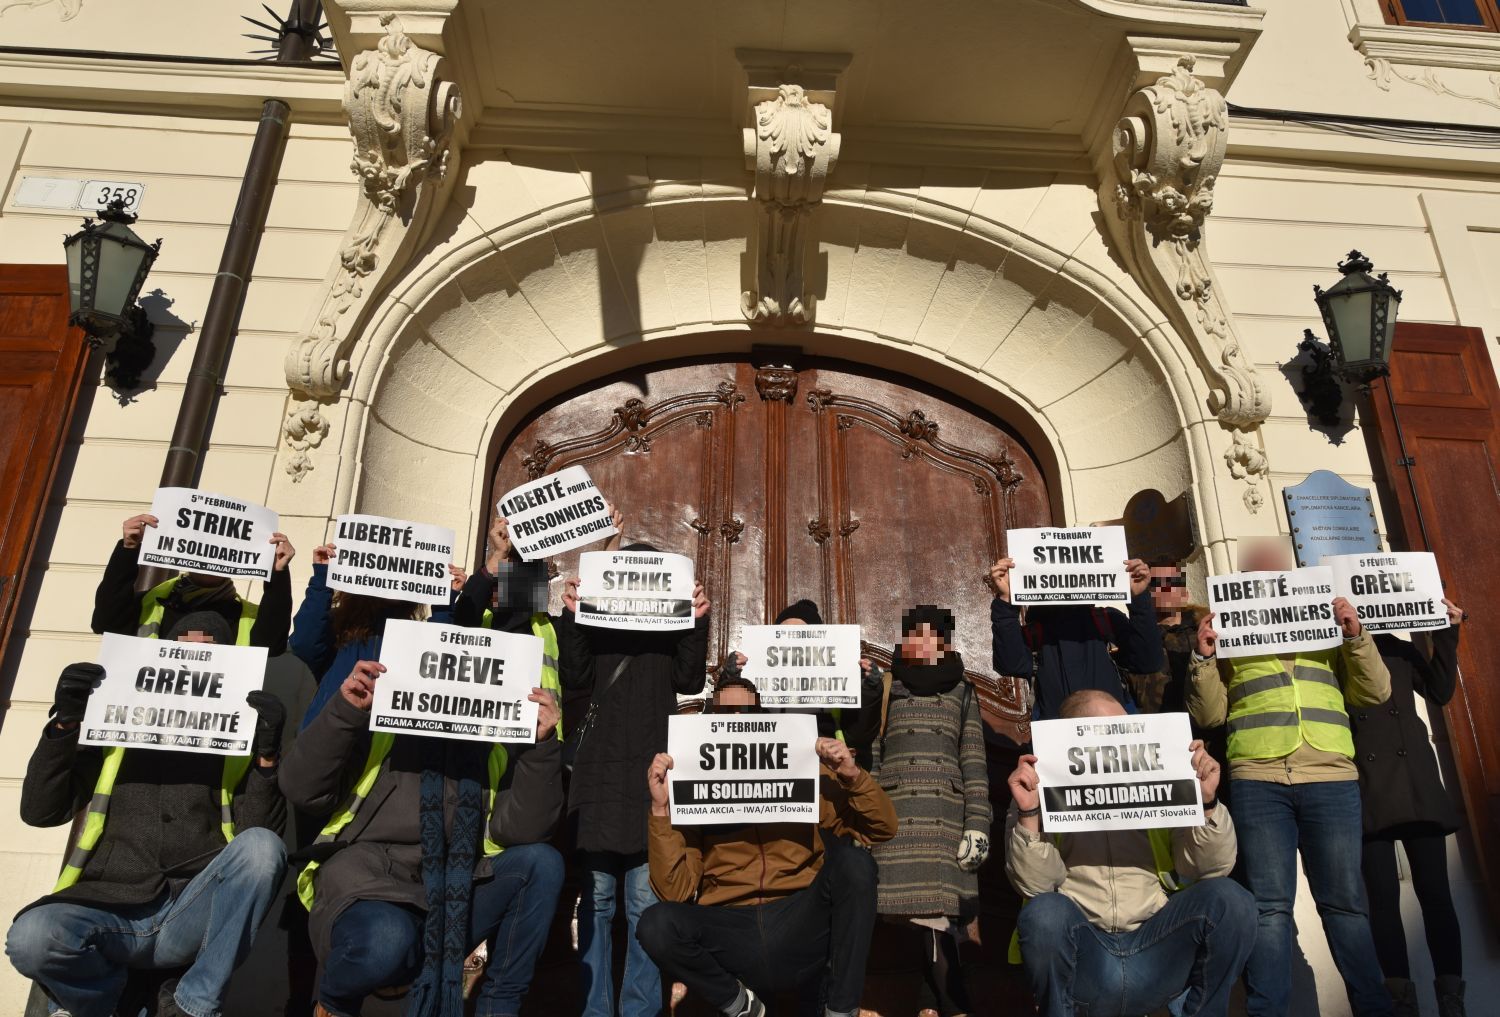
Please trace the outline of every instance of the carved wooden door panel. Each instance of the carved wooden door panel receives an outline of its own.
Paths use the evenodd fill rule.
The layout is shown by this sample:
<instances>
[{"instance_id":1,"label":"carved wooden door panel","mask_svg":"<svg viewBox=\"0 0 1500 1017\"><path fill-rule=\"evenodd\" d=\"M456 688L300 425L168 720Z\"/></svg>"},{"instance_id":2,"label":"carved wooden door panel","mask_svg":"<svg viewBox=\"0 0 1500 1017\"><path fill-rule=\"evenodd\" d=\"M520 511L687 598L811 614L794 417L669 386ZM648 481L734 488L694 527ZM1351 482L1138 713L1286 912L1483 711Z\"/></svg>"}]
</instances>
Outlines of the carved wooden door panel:
<instances>
[{"instance_id":1,"label":"carved wooden door panel","mask_svg":"<svg viewBox=\"0 0 1500 1017\"><path fill-rule=\"evenodd\" d=\"M489 503L520 482L575 464L585 464L602 491L627 515L625 538L693 556L715 605L710 640L711 663L730 650L742 625L770 621L781 607L804 596L818 600L826 621L862 624L871 656L887 661L905 609L920 602L952 608L958 624L957 644L971 673L990 674L989 593L982 580L987 566L1003 549L1005 528L1051 522L1044 477L1026 447L999 423L949 395L856 365L826 360L758 367L742 359L658 364L622 373L573 391L540 408L502 446ZM1005 680L999 698L1021 723L1025 701L1016 683ZM577 552L557 557L557 574L573 574Z\"/></svg>"}]
</instances>

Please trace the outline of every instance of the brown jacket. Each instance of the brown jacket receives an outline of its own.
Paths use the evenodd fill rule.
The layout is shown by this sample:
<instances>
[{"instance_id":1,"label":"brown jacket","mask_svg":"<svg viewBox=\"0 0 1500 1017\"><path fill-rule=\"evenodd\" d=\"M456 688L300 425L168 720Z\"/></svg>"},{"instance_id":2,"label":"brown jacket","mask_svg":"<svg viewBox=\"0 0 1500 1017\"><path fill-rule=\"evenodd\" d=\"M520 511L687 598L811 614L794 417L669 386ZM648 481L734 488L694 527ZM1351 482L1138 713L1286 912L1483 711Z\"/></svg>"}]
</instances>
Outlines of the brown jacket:
<instances>
[{"instance_id":1,"label":"brown jacket","mask_svg":"<svg viewBox=\"0 0 1500 1017\"><path fill-rule=\"evenodd\" d=\"M757 905L781 898L809 887L821 868L824 850L819 826L836 835L851 835L868 844L889 840L896 833L897 821L892 802L863 769L847 786L825 765L821 774L820 823L739 824L674 827L668 817L651 816L649 823L649 865L652 886L660 899L673 902L696 902L703 905Z\"/></svg>"}]
</instances>

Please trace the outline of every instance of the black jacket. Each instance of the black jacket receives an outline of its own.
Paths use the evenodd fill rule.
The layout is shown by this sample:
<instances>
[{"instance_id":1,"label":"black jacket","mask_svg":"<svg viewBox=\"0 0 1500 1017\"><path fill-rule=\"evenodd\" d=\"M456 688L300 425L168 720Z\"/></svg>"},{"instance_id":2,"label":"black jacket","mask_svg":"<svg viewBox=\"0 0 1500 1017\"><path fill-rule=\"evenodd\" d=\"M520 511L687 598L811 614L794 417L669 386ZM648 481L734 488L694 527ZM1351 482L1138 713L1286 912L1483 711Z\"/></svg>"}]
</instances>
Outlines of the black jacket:
<instances>
[{"instance_id":1,"label":"black jacket","mask_svg":"<svg viewBox=\"0 0 1500 1017\"><path fill-rule=\"evenodd\" d=\"M677 695L698 695L705 685L708 617L700 618L692 629L671 633L639 633L578 625L572 611L565 611L557 624L562 661L560 677L566 690L587 693L594 718L578 746L569 793L568 812L577 821L576 844L580 850L633 854L646 851L650 797L645 775L655 754L666 751L668 718L675 712ZM603 694L598 693L624 661L624 669Z\"/></svg>"},{"instance_id":2,"label":"black jacket","mask_svg":"<svg viewBox=\"0 0 1500 1017\"><path fill-rule=\"evenodd\" d=\"M95 594L95 605L91 621L92 631L101 634L107 632L135 636L139 630L144 593L134 589L139 571L138 549L126 548L122 539L115 546ZM262 597L251 633L251 645L267 648L270 658L285 653L291 626L292 600L289 570L273 571L271 579L264 584ZM237 599L226 611L212 604L203 609L219 611L234 630L239 622L240 612ZM163 635L171 629L179 615L168 603L160 626Z\"/></svg>"},{"instance_id":3,"label":"black jacket","mask_svg":"<svg viewBox=\"0 0 1500 1017\"><path fill-rule=\"evenodd\" d=\"M1449 834L1460 828L1459 814L1442 782L1427 728L1416 710L1415 695L1421 695L1432 708L1442 708L1456 691L1458 628L1452 627L1431 634L1431 659L1415 645L1390 634L1376 634L1375 644L1391 675L1391 697L1379 706L1350 708L1364 811L1364 834L1368 836L1411 824L1432 824Z\"/></svg>"},{"instance_id":4,"label":"black jacket","mask_svg":"<svg viewBox=\"0 0 1500 1017\"><path fill-rule=\"evenodd\" d=\"M1148 674L1165 670L1166 662L1154 607L1148 591L1131 598L1128 615L1114 608L1100 610L1086 606L1033 606L1028 609L1026 630L1030 630L1031 640L1021 624L1019 608L997 596L991 605L993 665L998 674L1032 678L1038 719L1056 719L1063 700L1071 693L1086 689L1102 690L1123 701L1125 693L1121 672ZM1112 643L1117 649L1116 656L1109 653Z\"/></svg>"},{"instance_id":5,"label":"black jacket","mask_svg":"<svg viewBox=\"0 0 1500 1017\"><path fill-rule=\"evenodd\" d=\"M138 905L158 900L166 892L176 893L225 847L218 798L224 763L223 756L139 748L127 749L116 779L104 830L77 884L31 905L60 901L103 906ZM89 802L102 765L103 748L78 745L79 728L63 734L48 724L28 765L23 784L20 811L23 822L36 828L66 825ZM252 765L233 800L232 811L237 831L260 826L282 833L286 811L274 771L268 774Z\"/></svg>"}]
</instances>

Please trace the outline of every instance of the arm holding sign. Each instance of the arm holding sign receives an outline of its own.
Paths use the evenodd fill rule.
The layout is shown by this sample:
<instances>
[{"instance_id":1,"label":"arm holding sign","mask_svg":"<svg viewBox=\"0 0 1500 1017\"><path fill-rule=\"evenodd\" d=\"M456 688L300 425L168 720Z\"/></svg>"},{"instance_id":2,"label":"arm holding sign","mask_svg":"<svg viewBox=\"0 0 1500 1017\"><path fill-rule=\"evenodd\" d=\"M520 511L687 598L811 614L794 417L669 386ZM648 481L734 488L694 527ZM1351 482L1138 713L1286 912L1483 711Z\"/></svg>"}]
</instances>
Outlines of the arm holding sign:
<instances>
[{"instance_id":1,"label":"arm holding sign","mask_svg":"<svg viewBox=\"0 0 1500 1017\"><path fill-rule=\"evenodd\" d=\"M1334 669L1339 676L1346 700L1353 706L1373 706L1382 704L1390 698L1391 690L1390 674L1370 634L1363 630L1354 608L1344 597L1334 599L1335 619L1339 622L1344 638L1333 661Z\"/></svg>"},{"instance_id":2,"label":"arm holding sign","mask_svg":"<svg viewBox=\"0 0 1500 1017\"><path fill-rule=\"evenodd\" d=\"M36 827L55 827L71 822L78 810L88 802L102 765L103 753L98 747L78 746L80 726L89 695L104 675L103 669L94 663L78 663L65 668L58 681L52 715L27 766L21 791L20 816L25 825Z\"/></svg>"},{"instance_id":3,"label":"arm holding sign","mask_svg":"<svg viewBox=\"0 0 1500 1017\"><path fill-rule=\"evenodd\" d=\"M1128 608L1128 617L1114 608L1107 611L1119 651L1117 662L1120 667L1131 673L1154 674L1167 668L1154 604L1149 592L1150 576L1149 567L1141 559L1132 559L1126 563L1130 578L1131 599Z\"/></svg>"},{"instance_id":4,"label":"arm holding sign","mask_svg":"<svg viewBox=\"0 0 1500 1017\"><path fill-rule=\"evenodd\" d=\"M884 842L894 837L898 829L898 820L894 805L885 792L869 774L857 765L851 750L845 743L833 738L818 738L816 750L823 765L821 776L823 803L821 825L836 835L852 835L867 845Z\"/></svg>"},{"instance_id":5,"label":"arm holding sign","mask_svg":"<svg viewBox=\"0 0 1500 1017\"><path fill-rule=\"evenodd\" d=\"M1444 603L1448 610L1449 627L1428 634L1429 655L1418 654L1418 664L1413 670L1414 690L1430 703L1439 706L1445 706L1452 698L1456 690L1458 662L1459 627L1466 616L1462 609L1445 597Z\"/></svg>"},{"instance_id":6,"label":"arm holding sign","mask_svg":"<svg viewBox=\"0 0 1500 1017\"><path fill-rule=\"evenodd\" d=\"M386 669L376 661L359 661L338 692L302 732L281 762L279 770L279 785L288 802L298 809L319 817L329 816L349 794L350 772L355 773L368 752L370 713L378 677Z\"/></svg>"},{"instance_id":7,"label":"arm holding sign","mask_svg":"<svg viewBox=\"0 0 1500 1017\"><path fill-rule=\"evenodd\" d=\"M292 596L289 565L295 554L295 549L285 535L279 532L272 535L270 542L276 545L276 555L271 578L266 582L250 637L251 645L267 648L270 657L286 652L292 617Z\"/></svg>"},{"instance_id":8,"label":"arm holding sign","mask_svg":"<svg viewBox=\"0 0 1500 1017\"><path fill-rule=\"evenodd\" d=\"M337 652L331 626L331 604L333 592L327 585L328 562L334 550L333 545L324 545L315 549L312 573L294 619L289 645L291 652L304 662L314 674L322 676L332 664Z\"/></svg>"},{"instance_id":9,"label":"arm holding sign","mask_svg":"<svg viewBox=\"0 0 1500 1017\"><path fill-rule=\"evenodd\" d=\"M1215 804L1206 810L1206 821L1203 826L1174 828L1172 836L1174 863L1180 876L1194 881L1228 875L1236 863L1237 841L1233 823L1226 807ZM1206 807L1216 801L1221 775L1220 765L1209 754L1201 740L1194 740L1189 747L1193 766L1197 774L1202 798Z\"/></svg>"},{"instance_id":10,"label":"arm holding sign","mask_svg":"<svg viewBox=\"0 0 1500 1017\"><path fill-rule=\"evenodd\" d=\"M287 812L286 801L279 788L276 765L280 750L281 736L286 720L286 707L270 692L259 690L249 693L248 702L256 710L257 720L252 746L252 755L255 760L233 797L232 810L236 829L263 827L281 835L285 827Z\"/></svg>"},{"instance_id":11,"label":"arm holding sign","mask_svg":"<svg viewBox=\"0 0 1500 1017\"><path fill-rule=\"evenodd\" d=\"M595 680L595 660L589 631L586 626L579 626L576 621L577 589L577 578L565 581L563 597L563 611L556 621L555 626L559 642L559 679L563 688L572 691L588 691L593 688Z\"/></svg>"},{"instance_id":12,"label":"arm holding sign","mask_svg":"<svg viewBox=\"0 0 1500 1017\"><path fill-rule=\"evenodd\" d=\"M551 692L534 687L529 698L538 704L538 743L533 746L510 746L510 762L498 792L489 825L489 838L504 846L544 843L550 839L562 814L564 801L562 783L562 748L560 739L554 736L559 716L556 700Z\"/></svg>"},{"instance_id":13,"label":"arm holding sign","mask_svg":"<svg viewBox=\"0 0 1500 1017\"><path fill-rule=\"evenodd\" d=\"M1010 602L1010 582L1009 573L1014 564L1011 558L1003 558L992 565L986 580L996 595L991 604L992 652L992 664L997 674L1026 678L1031 677L1034 664L1032 654L1026 642L1020 619L1020 609Z\"/></svg>"},{"instance_id":14,"label":"arm holding sign","mask_svg":"<svg viewBox=\"0 0 1500 1017\"><path fill-rule=\"evenodd\" d=\"M1215 615L1210 611L1199 621L1197 645L1190 664L1190 679L1186 697L1186 706L1193 721L1203 728L1219 727L1226 722L1228 706L1227 688L1220 670L1216 652L1218 635L1212 624Z\"/></svg>"},{"instance_id":15,"label":"arm holding sign","mask_svg":"<svg viewBox=\"0 0 1500 1017\"><path fill-rule=\"evenodd\" d=\"M670 817L670 798L667 772L673 768L672 756L658 752L648 770L647 779L651 800L651 813L648 823L648 856L652 888L661 900L673 902L690 902L697 896L703 872L703 858L701 846L701 827L694 826L684 830L673 826Z\"/></svg>"},{"instance_id":16,"label":"arm holding sign","mask_svg":"<svg viewBox=\"0 0 1500 1017\"><path fill-rule=\"evenodd\" d=\"M136 635L140 622L140 611L143 595L133 589L139 572L138 553L145 527L157 525L156 517L149 514L141 514L126 520L122 528L124 537L115 545L96 591L91 627L95 633L113 632L126 635Z\"/></svg>"},{"instance_id":17,"label":"arm holding sign","mask_svg":"<svg viewBox=\"0 0 1500 1017\"><path fill-rule=\"evenodd\" d=\"M671 680L673 691L679 695L697 695L702 692L706 681L705 665L708 651L709 611L709 602L701 584L696 584L694 591L694 603L695 623L693 628L681 632L676 640Z\"/></svg>"},{"instance_id":18,"label":"arm holding sign","mask_svg":"<svg viewBox=\"0 0 1500 1017\"><path fill-rule=\"evenodd\" d=\"M1017 892L1028 898L1056 891L1067 878L1067 867L1053 838L1042 836L1039 817L1040 805L1039 778L1035 768L1036 755L1022 755L1008 780L1008 785L1014 805L1007 812L1006 851L1005 866L1008 878Z\"/></svg>"}]
</instances>

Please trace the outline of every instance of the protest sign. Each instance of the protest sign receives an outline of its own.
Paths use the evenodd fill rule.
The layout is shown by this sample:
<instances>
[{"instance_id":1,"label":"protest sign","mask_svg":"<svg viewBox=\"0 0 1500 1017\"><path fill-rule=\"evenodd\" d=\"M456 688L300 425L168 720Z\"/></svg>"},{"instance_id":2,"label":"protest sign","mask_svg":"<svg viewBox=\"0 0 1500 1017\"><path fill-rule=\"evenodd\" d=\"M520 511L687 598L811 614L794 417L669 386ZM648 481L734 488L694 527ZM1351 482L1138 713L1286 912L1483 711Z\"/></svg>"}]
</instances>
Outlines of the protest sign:
<instances>
[{"instance_id":1,"label":"protest sign","mask_svg":"<svg viewBox=\"0 0 1500 1017\"><path fill-rule=\"evenodd\" d=\"M1338 646L1342 640L1341 630L1334 618L1332 602L1335 597L1331 567L1321 566L1284 571L1244 572L1209 578L1210 610L1216 614L1212 625L1218 634L1217 655L1224 658L1289 654Z\"/></svg>"},{"instance_id":2,"label":"protest sign","mask_svg":"<svg viewBox=\"0 0 1500 1017\"><path fill-rule=\"evenodd\" d=\"M158 518L159 525L145 528L138 556L139 563L197 572L269 580L275 563L275 548L269 540L280 524L276 513L259 505L189 488L170 487L157 489L150 512Z\"/></svg>"},{"instance_id":3,"label":"protest sign","mask_svg":"<svg viewBox=\"0 0 1500 1017\"><path fill-rule=\"evenodd\" d=\"M578 624L609 628L654 631L689 630L695 623L692 606L695 572L693 560L683 555L663 552L602 551L580 553L577 619Z\"/></svg>"},{"instance_id":4,"label":"protest sign","mask_svg":"<svg viewBox=\"0 0 1500 1017\"><path fill-rule=\"evenodd\" d=\"M816 718L809 714L758 715L708 714L669 717L668 750L675 764L670 772L671 818L676 825L732 823L819 822L819 763L815 748L817 733Z\"/></svg>"},{"instance_id":5,"label":"protest sign","mask_svg":"<svg viewBox=\"0 0 1500 1017\"><path fill-rule=\"evenodd\" d=\"M89 698L81 728L80 744L169 750L224 755L249 755L258 716L245 700L248 694L263 687L267 655L266 648L140 638L107 633L102 636L99 659L106 676Z\"/></svg>"},{"instance_id":6,"label":"protest sign","mask_svg":"<svg viewBox=\"0 0 1500 1017\"><path fill-rule=\"evenodd\" d=\"M455 532L444 527L368 515L350 514L336 517L333 541L336 551L328 567L327 584L330 589L388 599L430 604L447 604L452 598L449 571Z\"/></svg>"},{"instance_id":7,"label":"protest sign","mask_svg":"<svg viewBox=\"0 0 1500 1017\"><path fill-rule=\"evenodd\" d=\"M1031 729L1041 801L1043 827L1048 833L1200 826L1205 822L1200 789L1189 751L1192 737L1187 713L1163 713L1034 721Z\"/></svg>"},{"instance_id":8,"label":"protest sign","mask_svg":"<svg viewBox=\"0 0 1500 1017\"><path fill-rule=\"evenodd\" d=\"M1092 604L1125 603L1130 597L1129 575L1125 568L1128 553L1123 525L1091 528L1028 528L1007 530L1007 550L1015 564L1010 577L1011 602L1018 604Z\"/></svg>"},{"instance_id":9,"label":"protest sign","mask_svg":"<svg viewBox=\"0 0 1500 1017\"><path fill-rule=\"evenodd\" d=\"M861 703L860 628L855 625L786 626L749 625L744 628L739 649L748 659L743 669L744 677L754 682L765 706L800 708L857 707Z\"/></svg>"},{"instance_id":10,"label":"protest sign","mask_svg":"<svg viewBox=\"0 0 1500 1017\"><path fill-rule=\"evenodd\" d=\"M1443 600L1444 592L1434 555L1428 552L1393 552L1387 553L1328 556L1322 560L1333 570L1336 595L1346 597L1355 608L1363 628L1371 632L1419 631L1446 628L1449 624Z\"/></svg>"},{"instance_id":11,"label":"protest sign","mask_svg":"<svg viewBox=\"0 0 1500 1017\"><path fill-rule=\"evenodd\" d=\"M386 622L379 660L387 669L376 681L370 727L371 731L432 736L487 742L535 742L539 706L527 698L541 683L543 640L532 635L435 623L393 619Z\"/></svg>"},{"instance_id":12,"label":"protest sign","mask_svg":"<svg viewBox=\"0 0 1500 1017\"><path fill-rule=\"evenodd\" d=\"M557 554L613 535L618 532L612 523L605 499L582 466L570 466L557 473L512 489L499 500L497 511L508 520L512 544L524 560L531 561Z\"/></svg>"}]
</instances>

